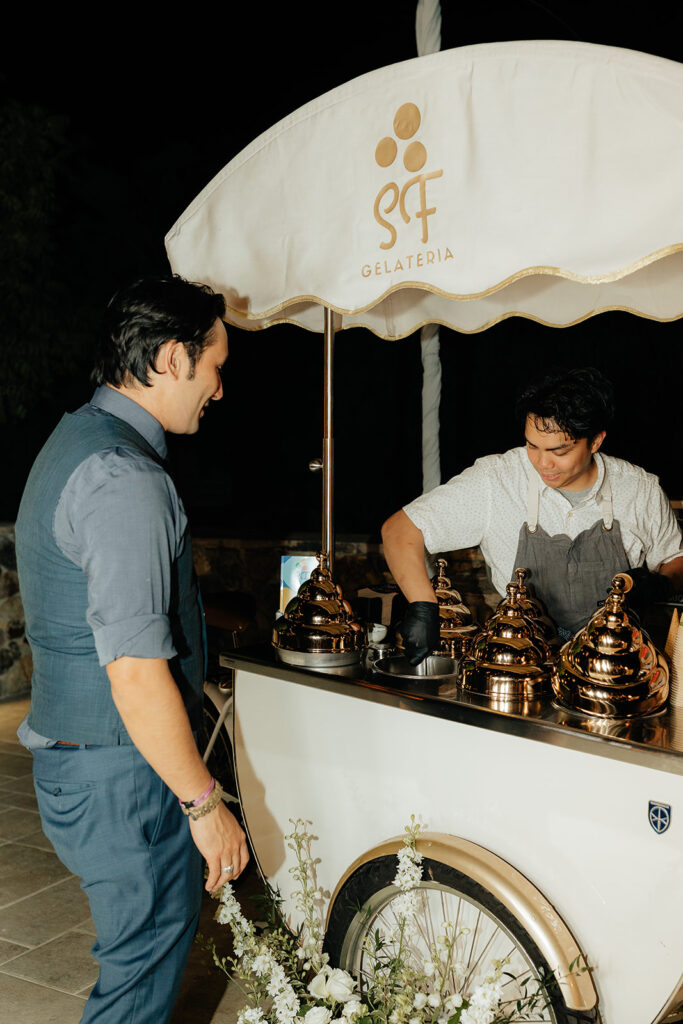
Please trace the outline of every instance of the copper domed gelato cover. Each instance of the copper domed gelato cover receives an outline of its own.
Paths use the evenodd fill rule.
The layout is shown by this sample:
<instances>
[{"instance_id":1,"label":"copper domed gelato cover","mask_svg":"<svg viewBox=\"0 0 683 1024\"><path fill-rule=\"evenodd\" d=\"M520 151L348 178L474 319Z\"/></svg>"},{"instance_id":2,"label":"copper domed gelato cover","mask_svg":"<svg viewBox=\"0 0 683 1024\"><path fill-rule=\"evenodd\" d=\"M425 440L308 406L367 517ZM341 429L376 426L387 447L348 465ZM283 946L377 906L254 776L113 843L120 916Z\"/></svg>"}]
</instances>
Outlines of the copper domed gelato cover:
<instances>
[{"instance_id":1,"label":"copper domed gelato cover","mask_svg":"<svg viewBox=\"0 0 683 1024\"><path fill-rule=\"evenodd\" d=\"M558 701L566 708L592 716L608 718L630 718L654 713L665 706L668 696L668 668L664 659L625 607L626 596L634 582L625 572L615 575L605 604L592 616L587 625L562 647L558 661L553 672L552 685Z\"/></svg>"},{"instance_id":2,"label":"copper domed gelato cover","mask_svg":"<svg viewBox=\"0 0 683 1024\"><path fill-rule=\"evenodd\" d=\"M475 636L470 650L461 663L460 684L465 691L487 695L500 710L531 709L531 704L550 694L551 648L538 631L532 618L525 614L520 598L520 591L517 582L507 584L507 596L500 604L498 610Z\"/></svg>"},{"instance_id":3,"label":"copper domed gelato cover","mask_svg":"<svg viewBox=\"0 0 683 1024\"><path fill-rule=\"evenodd\" d=\"M473 624L470 610L463 602L460 593L451 586L451 580L445 575L446 559L438 558L435 563L437 571L431 582L437 599L439 614L440 651L452 657L458 657L468 650L472 639L478 628Z\"/></svg>"},{"instance_id":4,"label":"copper domed gelato cover","mask_svg":"<svg viewBox=\"0 0 683 1024\"><path fill-rule=\"evenodd\" d=\"M332 579L325 554L318 554L318 566L300 587L296 596L289 601L284 613L273 625L272 642L281 660L287 663L312 667L329 667L351 664L359 660L365 641L365 629L355 620L350 604L343 598L341 589Z\"/></svg>"},{"instance_id":5,"label":"copper domed gelato cover","mask_svg":"<svg viewBox=\"0 0 683 1024\"><path fill-rule=\"evenodd\" d=\"M438 558L435 563L437 571L430 581L436 597L439 614L439 645L432 653L436 656L444 655L453 658L458 658L469 649L472 640L477 631L477 626L473 624L470 610L463 602L460 593L452 587L450 579L444 574L447 564L446 559ZM395 632L396 645L402 652L404 645L400 625Z\"/></svg>"},{"instance_id":6,"label":"copper domed gelato cover","mask_svg":"<svg viewBox=\"0 0 683 1024\"><path fill-rule=\"evenodd\" d=\"M529 569L520 567L514 570L514 574L518 591L518 599L524 614L532 620L537 632L549 643L557 638L557 631L554 623L548 615L543 603L532 594L527 586L526 581L531 574ZM498 607L499 611L506 599L505 598Z\"/></svg>"}]
</instances>

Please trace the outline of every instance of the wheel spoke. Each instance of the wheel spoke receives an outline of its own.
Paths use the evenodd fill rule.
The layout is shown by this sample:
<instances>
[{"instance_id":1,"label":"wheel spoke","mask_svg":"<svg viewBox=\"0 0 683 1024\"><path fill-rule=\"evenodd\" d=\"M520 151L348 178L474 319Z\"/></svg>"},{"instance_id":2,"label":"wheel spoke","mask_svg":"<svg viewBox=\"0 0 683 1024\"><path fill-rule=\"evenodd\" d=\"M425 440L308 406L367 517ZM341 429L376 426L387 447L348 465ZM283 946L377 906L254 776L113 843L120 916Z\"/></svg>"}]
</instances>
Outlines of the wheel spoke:
<instances>
[{"instance_id":1,"label":"wheel spoke","mask_svg":"<svg viewBox=\"0 0 683 1024\"><path fill-rule=\"evenodd\" d=\"M532 994L538 989L538 974L533 961L510 932L493 913L475 899L439 883L429 882L420 886L413 934L403 947L408 958L420 964L423 959L431 958L431 947L435 944L440 954L442 948L437 944L445 923L451 921L457 937L442 968L446 978L445 993L461 992L465 997L477 987L491 971L493 960L507 961L506 976L502 978L505 1001L512 1005L525 993ZM378 931L386 943L382 950L382 962L390 960L398 954L398 942L395 937L399 930L401 921L394 908L397 890L389 885L364 905L370 913L356 915L358 938L352 945L356 952L352 956L353 960L342 965L349 969L366 985L373 980L373 956L364 950L364 938ZM539 996L540 1002L527 1019L538 1024L557 1024L557 1017L550 1006L543 1008L545 997ZM532 979L524 989L520 983L531 975ZM465 970L458 970L459 963Z\"/></svg>"}]
</instances>

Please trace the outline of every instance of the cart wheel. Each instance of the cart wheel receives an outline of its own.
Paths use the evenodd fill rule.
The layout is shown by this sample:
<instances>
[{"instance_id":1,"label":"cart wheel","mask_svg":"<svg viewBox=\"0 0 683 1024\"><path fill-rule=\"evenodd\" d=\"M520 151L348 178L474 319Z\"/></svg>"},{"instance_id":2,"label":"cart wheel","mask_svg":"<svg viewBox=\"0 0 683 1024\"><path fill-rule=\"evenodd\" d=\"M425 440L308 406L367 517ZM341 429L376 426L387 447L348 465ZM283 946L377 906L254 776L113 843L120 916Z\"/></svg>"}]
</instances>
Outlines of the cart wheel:
<instances>
[{"instance_id":1,"label":"cart wheel","mask_svg":"<svg viewBox=\"0 0 683 1024\"><path fill-rule=\"evenodd\" d=\"M237 787L235 778L233 752L227 729L224 724L217 737L215 743L207 762L207 767L212 776L220 782L226 795L236 798L228 804L230 809L235 816L240 816L240 806L237 800ZM204 694L203 715L198 745L200 752L205 750L212 735L219 716L219 712L209 697Z\"/></svg>"},{"instance_id":2,"label":"cart wheel","mask_svg":"<svg viewBox=\"0 0 683 1024\"><path fill-rule=\"evenodd\" d=\"M529 935L508 910L489 892L466 875L443 863L425 858L422 863L423 879L419 888L418 924L419 938L412 948L415 958L428 957L431 944L437 940L442 922L450 921L461 934L453 958L452 992L454 985L465 997L491 973L492 961L510 957L504 970L513 976L504 984L504 999L516 1000L523 993L519 983L531 975L533 980L526 989L531 994L540 978L549 977L548 998L540 995L539 1004L524 1020L549 1024L587 1024L598 1019L594 1011L585 1016L567 1009L545 959ZM388 944L384 951L391 955L391 933L397 924L392 904L400 893L392 883L396 870L396 857L382 856L363 865L349 877L338 894L331 912L325 943L331 961L357 977L362 989L371 965L364 947L366 938L379 932Z\"/></svg>"}]
</instances>

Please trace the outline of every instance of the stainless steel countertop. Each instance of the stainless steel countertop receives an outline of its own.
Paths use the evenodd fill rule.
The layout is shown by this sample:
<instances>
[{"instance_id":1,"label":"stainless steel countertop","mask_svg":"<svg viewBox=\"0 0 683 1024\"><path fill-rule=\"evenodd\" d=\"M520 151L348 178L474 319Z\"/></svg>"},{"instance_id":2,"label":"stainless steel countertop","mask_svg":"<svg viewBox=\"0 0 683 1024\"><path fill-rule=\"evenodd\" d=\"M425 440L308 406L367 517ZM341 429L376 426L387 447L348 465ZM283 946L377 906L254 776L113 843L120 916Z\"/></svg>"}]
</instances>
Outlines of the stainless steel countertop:
<instances>
[{"instance_id":1,"label":"stainless steel countertop","mask_svg":"<svg viewBox=\"0 0 683 1024\"><path fill-rule=\"evenodd\" d=\"M460 691L455 677L442 683L418 677L414 681L365 672L361 665L327 670L292 667L279 661L273 649L265 646L240 649L221 654L220 662L223 667L260 673L289 682L348 695L353 697L526 738L671 773L683 775L683 708L672 708L651 716L629 720L598 719L561 709L550 696L529 712L491 708L484 697Z\"/></svg>"}]
</instances>

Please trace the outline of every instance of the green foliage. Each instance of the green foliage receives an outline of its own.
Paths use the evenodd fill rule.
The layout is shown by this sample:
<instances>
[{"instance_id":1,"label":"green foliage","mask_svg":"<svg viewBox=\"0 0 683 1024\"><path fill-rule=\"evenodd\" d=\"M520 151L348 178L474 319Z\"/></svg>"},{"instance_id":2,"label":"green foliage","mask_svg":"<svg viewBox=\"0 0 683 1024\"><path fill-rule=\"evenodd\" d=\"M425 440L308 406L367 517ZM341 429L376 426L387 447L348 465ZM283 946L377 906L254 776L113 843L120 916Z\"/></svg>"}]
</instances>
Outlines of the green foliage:
<instances>
[{"instance_id":1,"label":"green foliage","mask_svg":"<svg viewBox=\"0 0 683 1024\"><path fill-rule=\"evenodd\" d=\"M360 976L354 980L343 970L329 966L323 950L322 900L327 896L319 889L316 874L317 861L311 854L310 822L297 819L287 841L296 861L290 871L297 885L293 902L304 920L296 934L288 930L282 918L279 897L271 892L266 894L268 924L259 932L244 918L229 883L219 895L218 921L231 927L234 941L233 956L223 957L211 946L216 965L240 985L249 1003L238 1016L238 1024L472 1024L483 1019L492 1024L514 1024L543 1018L559 987L554 972L541 968L516 975L505 969L511 958L489 960L488 974L470 984L458 942L469 934L470 928L444 920L427 945L423 941L426 931L418 918L420 889L424 884L418 844L420 828L414 821L406 828L402 847L398 852L392 920L382 928L368 928L364 941L364 960ZM570 976L591 970L581 955L569 967ZM506 978L512 982L506 997Z\"/></svg>"}]
</instances>

